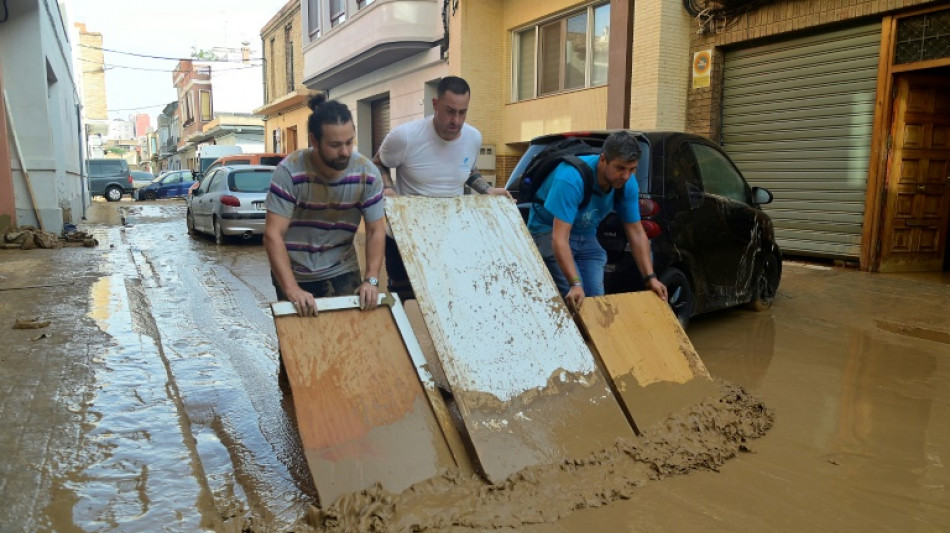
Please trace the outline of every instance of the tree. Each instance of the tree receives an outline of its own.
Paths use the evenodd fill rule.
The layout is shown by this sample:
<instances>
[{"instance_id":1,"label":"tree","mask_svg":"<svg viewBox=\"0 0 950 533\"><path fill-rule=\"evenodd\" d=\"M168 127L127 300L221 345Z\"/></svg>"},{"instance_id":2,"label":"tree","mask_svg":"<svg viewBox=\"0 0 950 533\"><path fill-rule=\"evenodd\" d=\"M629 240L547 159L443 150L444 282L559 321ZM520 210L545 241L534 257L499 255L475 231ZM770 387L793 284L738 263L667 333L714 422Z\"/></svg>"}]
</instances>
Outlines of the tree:
<instances>
[{"instance_id":1,"label":"tree","mask_svg":"<svg viewBox=\"0 0 950 533\"><path fill-rule=\"evenodd\" d=\"M207 50L199 49L198 50L196 46L192 46L191 57L198 60L205 61L217 61L218 59L212 50Z\"/></svg>"}]
</instances>

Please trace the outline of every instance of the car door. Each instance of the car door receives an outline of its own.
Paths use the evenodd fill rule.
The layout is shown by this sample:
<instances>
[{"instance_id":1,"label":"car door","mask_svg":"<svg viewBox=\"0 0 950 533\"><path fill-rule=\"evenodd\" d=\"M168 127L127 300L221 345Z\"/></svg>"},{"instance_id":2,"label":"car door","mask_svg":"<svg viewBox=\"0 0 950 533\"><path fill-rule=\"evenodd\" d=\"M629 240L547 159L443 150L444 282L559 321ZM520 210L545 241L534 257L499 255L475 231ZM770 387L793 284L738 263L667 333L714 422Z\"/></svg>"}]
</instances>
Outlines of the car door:
<instances>
[{"instance_id":1,"label":"car door","mask_svg":"<svg viewBox=\"0 0 950 533\"><path fill-rule=\"evenodd\" d=\"M699 206L692 210L697 230L711 308L718 308L737 304L748 300L751 276L754 269L754 256L760 245L761 228L757 227L758 221L757 212L752 204L751 189L728 157L716 146L699 142L688 142L698 173L698 185L702 190L702 200Z\"/></svg>"},{"instance_id":2,"label":"car door","mask_svg":"<svg viewBox=\"0 0 950 533\"><path fill-rule=\"evenodd\" d=\"M212 232L212 225L211 220L213 205L211 197L211 186L217 181L221 172L219 168L203 180L193 196L192 201L192 210L196 227L200 231L208 233Z\"/></svg>"},{"instance_id":3,"label":"car door","mask_svg":"<svg viewBox=\"0 0 950 533\"><path fill-rule=\"evenodd\" d=\"M167 198L175 196L175 191L180 187L181 181L181 172L172 172L162 180L157 196L160 198Z\"/></svg>"}]
</instances>

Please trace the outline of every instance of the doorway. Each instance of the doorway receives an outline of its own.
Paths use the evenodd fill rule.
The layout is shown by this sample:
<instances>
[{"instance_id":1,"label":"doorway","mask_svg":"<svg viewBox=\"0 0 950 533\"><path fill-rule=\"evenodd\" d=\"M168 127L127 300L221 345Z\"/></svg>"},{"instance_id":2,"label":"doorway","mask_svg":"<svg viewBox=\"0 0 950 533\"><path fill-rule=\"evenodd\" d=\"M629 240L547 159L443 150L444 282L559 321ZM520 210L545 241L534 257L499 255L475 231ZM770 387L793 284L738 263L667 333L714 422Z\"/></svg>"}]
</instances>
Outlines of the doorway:
<instances>
[{"instance_id":1,"label":"doorway","mask_svg":"<svg viewBox=\"0 0 950 533\"><path fill-rule=\"evenodd\" d=\"M947 266L948 224L950 217L950 100L946 96L950 91L950 67L897 74L894 79L892 120L888 138L889 150L884 189L885 205L881 250L880 272L940 271Z\"/></svg>"}]
</instances>

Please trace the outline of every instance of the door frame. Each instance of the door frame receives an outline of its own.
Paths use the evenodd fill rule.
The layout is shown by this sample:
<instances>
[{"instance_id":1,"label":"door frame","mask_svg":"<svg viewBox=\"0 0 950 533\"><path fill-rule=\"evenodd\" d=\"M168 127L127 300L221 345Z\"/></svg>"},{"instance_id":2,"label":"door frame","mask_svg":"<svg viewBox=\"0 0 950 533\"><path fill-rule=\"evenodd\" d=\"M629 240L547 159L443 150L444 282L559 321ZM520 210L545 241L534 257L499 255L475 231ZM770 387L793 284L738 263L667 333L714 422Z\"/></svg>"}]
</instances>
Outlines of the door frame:
<instances>
[{"instance_id":1,"label":"door frame","mask_svg":"<svg viewBox=\"0 0 950 533\"><path fill-rule=\"evenodd\" d=\"M886 192L890 151L890 143L889 138L894 119L893 106L896 76L903 73L918 71L931 68L950 66L950 57L898 65L894 64L894 57L896 42L897 24L901 19L939 11L950 10L950 6L940 5L887 16L882 20L882 34L879 57L878 75L874 117L861 244L860 270L879 272L882 253L881 246L886 219Z\"/></svg>"}]
</instances>

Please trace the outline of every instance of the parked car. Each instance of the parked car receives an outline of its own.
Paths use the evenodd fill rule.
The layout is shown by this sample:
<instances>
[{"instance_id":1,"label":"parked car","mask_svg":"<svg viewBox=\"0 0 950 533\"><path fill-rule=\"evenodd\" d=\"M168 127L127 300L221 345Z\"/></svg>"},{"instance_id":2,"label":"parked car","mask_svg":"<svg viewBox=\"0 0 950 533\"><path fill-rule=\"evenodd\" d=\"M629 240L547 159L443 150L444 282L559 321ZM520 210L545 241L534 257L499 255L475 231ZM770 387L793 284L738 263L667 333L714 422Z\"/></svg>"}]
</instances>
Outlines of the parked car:
<instances>
[{"instance_id":1,"label":"parked car","mask_svg":"<svg viewBox=\"0 0 950 533\"><path fill-rule=\"evenodd\" d=\"M643 227L650 239L654 268L659 278L668 288L670 305L684 328L692 316L741 304L760 310L770 307L780 282L782 253L775 241L772 221L759 207L773 200L771 192L761 187L750 187L726 153L716 144L702 137L678 132L637 132L642 154L636 174L640 192L639 201ZM597 232L598 239L607 252L608 260L605 272L605 290L608 294L644 290L642 277L633 258L618 214L613 212L603 221ZM517 198L523 172L534 155L546 145L564 138L575 137L600 147L610 131L547 135L535 138L514 169L506 187ZM526 221L531 202L518 203Z\"/></svg>"},{"instance_id":2,"label":"parked car","mask_svg":"<svg viewBox=\"0 0 950 533\"><path fill-rule=\"evenodd\" d=\"M265 211L264 204L275 167L262 165L239 165L235 166L221 166L211 171L187 200L186 221L189 234L204 233L213 236L217 244L224 244L229 236L239 235L245 239L264 234Z\"/></svg>"},{"instance_id":3,"label":"parked car","mask_svg":"<svg viewBox=\"0 0 950 533\"><path fill-rule=\"evenodd\" d=\"M137 170L132 170L131 172L133 180L133 189L137 190L150 184L154 180L156 176L150 172Z\"/></svg>"},{"instance_id":4,"label":"parked car","mask_svg":"<svg viewBox=\"0 0 950 533\"><path fill-rule=\"evenodd\" d=\"M190 195L199 185L204 176L209 175L215 168L226 165L228 166L241 165L262 165L277 166L287 155L283 153L239 153L220 157L211 163L202 175L199 176L198 183L193 184L188 193Z\"/></svg>"},{"instance_id":5,"label":"parked car","mask_svg":"<svg viewBox=\"0 0 950 533\"><path fill-rule=\"evenodd\" d=\"M123 159L94 158L86 160L86 167L88 183L89 196L102 196L111 202L119 201L124 194L131 194L133 190L133 178L128 163Z\"/></svg>"},{"instance_id":6,"label":"parked car","mask_svg":"<svg viewBox=\"0 0 950 533\"><path fill-rule=\"evenodd\" d=\"M140 201L143 200L153 200L164 198L182 197L186 195L192 185L197 182L196 172L188 169L181 170L167 171L154 178L150 184L136 190L135 199Z\"/></svg>"}]
</instances>

